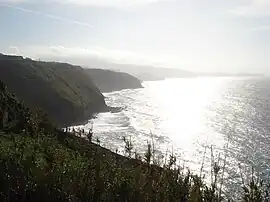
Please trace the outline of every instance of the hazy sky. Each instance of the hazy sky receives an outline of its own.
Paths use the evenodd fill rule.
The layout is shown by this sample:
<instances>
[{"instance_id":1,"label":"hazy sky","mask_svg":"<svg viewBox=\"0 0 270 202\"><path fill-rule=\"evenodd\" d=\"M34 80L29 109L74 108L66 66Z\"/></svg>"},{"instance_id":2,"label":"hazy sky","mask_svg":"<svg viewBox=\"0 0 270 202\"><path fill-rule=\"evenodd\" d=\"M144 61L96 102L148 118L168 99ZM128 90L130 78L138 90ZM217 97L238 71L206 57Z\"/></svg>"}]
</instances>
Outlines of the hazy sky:
<instances>
[{"instance_id":1,"label":"hazy sky","mask_svg":"<svg viewBox=\"0 0 270 202\"><path fill-rule=\"evenodd\" d=\"M24 55L34 58L48 59L53 58L87 58L96 57L123 63L152 64L168 67L176 67L182 69L196 71L259 72L270 73L270 0L0 0L0 52Z\"/></svg>"}]
</instances>

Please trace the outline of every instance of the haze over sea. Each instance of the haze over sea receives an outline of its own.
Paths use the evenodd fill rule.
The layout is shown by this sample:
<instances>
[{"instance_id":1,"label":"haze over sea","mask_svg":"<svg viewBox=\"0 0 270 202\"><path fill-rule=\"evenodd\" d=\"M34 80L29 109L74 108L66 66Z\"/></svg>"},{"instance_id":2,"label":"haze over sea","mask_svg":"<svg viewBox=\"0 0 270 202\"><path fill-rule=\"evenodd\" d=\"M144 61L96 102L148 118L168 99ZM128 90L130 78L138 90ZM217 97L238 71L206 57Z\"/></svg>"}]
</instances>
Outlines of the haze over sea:
<instances>
[{"instance_id":1,"label":"haze over sea","mask_svg":"<svg viewBox=\"0 0 270 202\"><path fill-rule=\"evenodd\" d=\"M233 189L234 185L241 180L241 175L249 175L253 166L257 174L265 178L269 175L270 163L270 88L270 79L260 77L209 77L195 78L168 79L160 81L143 82L144 89L124 90L105 94L107 105L112 106L123 107L123 111L116 113L100 113L94 121L94 138L99 137L102 145L114 151L118 149L121 153L124 147L123 136L131 138L135 150L142 155L146 149L147 141L154 141L157 157L164 157L173 151L177 156L181 165L189 168L194 172L200 173L202 162L204 162L204 173L210 173L211 153L213 154L212 160L222 165L226 159L225 178L230 174L230 180L228 180L227 189ZM86 124L83 128L88 129L91 124Z\"/></svg>"}]
</instances>

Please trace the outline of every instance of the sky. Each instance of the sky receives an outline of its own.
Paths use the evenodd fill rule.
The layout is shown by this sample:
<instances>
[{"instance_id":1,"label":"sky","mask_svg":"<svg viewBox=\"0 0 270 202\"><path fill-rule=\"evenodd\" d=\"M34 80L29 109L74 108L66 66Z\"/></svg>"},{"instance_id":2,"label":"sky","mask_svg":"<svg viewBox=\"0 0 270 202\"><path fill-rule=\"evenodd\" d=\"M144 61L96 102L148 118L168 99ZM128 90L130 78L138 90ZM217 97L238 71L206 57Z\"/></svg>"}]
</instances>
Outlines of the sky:
<instances>
[{"instance_id":1,"label":"sky","mask_svg":"<svg viewBox=\"0 0 270 202\"><path fill-rule=\"evenodd\" d=\"M106 60L111 62L160 66L200 72L249 72L270 74L270 0L0 0L0 53L23 55L34 59L67 61L77 63L89 58Z\"/></svg>"}]
</instances>

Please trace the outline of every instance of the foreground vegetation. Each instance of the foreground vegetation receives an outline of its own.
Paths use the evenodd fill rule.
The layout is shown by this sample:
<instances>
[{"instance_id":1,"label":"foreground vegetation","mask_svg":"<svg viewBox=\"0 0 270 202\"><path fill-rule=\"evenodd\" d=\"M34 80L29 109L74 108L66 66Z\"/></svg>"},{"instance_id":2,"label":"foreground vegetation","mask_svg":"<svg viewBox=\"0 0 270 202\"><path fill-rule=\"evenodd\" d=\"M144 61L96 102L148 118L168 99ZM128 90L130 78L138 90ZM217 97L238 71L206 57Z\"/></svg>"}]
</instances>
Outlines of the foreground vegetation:
<instances>
[{"instance_id":1,"label":"foreground vegetation","mask_svg":"<svg viewBox=\"0 0 270 202\"><path fill-rule=\"evenodd\" d=\"M133 152L133 144L128 140L124 139L126 146L126 157L118 155L91 142L92 136L91 132L87 135L88 140L78 137L73 134L54 128L43 113L37 110L33 111L23 105L11 94L7 90L4 84L0 82L0 201L104 201L150 201L157 202L162 201L166 202L181 201L224 201L217 178L222 175L220 166L214 163L213 172L213 183L207 186L202 177L184 171L176 165L176 159L172 154L164 164L155 161L153 147L149 144L143 157ZM241 201L268 201L268 187L261 181L257 181L254 176L248 185L244 186L241 195Z\"/></svg>"}]
</instances>

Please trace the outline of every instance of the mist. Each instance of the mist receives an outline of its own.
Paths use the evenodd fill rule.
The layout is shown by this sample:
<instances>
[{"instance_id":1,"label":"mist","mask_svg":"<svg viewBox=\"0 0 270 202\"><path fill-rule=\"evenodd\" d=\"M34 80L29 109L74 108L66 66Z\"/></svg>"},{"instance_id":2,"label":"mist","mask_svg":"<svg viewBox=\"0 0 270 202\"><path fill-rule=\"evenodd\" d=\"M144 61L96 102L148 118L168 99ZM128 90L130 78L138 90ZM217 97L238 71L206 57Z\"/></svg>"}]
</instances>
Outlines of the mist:
<instances>
[{"instance_id":1,"label":"mist","mask_svg":"<svg viewBox=\"0 0 270 202\"><path fill-rule=\"evenodd\" d=\"M269 17L266 12L270 10L269 4L265 1L215 1L207 0L203 2L197 0L187 1L181 0L145 1L108 1L71 1L67 2L59 1L52 8L52 1L46 0L41 2L31 1L6 1L0 5L0 23L2 27L4 40L0 42L0 51L5 53L22 55L36 59L63 61L91 67L96 59L114 63L140 65L148 65L169 68L175 68L187 71L202 72L220 72L237 73L241 72L269 74L269 60L266 56L270 53ZM13 34L8 33L12 28Z\"/></svg>"}]
</instances>

